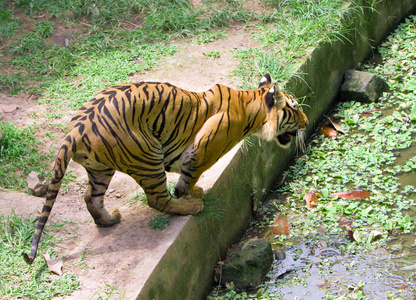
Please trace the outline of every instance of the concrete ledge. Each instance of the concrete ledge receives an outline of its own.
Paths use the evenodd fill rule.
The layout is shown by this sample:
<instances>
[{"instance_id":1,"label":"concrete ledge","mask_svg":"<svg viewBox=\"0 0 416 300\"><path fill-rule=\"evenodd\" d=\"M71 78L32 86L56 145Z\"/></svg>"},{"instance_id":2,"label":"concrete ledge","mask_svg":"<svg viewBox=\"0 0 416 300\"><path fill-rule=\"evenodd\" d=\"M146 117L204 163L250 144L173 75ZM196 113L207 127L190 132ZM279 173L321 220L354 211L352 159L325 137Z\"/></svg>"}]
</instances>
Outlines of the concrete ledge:
<instances>
[{"instance_id":1,"label":"concrete ledge","mask_svg":"<svg viewBox=\"0 0 416 300\"><path fill-rule=\"evenodd\" d=\"M258 197L272 186L294 157L294 149L282 150L273 143L259 143L253 137L254 145L241 147L231 154L232 158L229 164L224 161L219 161L216 167L224 168L222 172L210 170L210 176L217 175L217 180L212 186L207 197L206 210L210 212L188 219L138 294L137 299L201 299L206 296L212 283L214 265L226 252L229 246L238 241L250 223L252 208L251 200L254 193ZM311 107L304 109L310 121L309 133L314 129L323 114L330 109L337 95L345 71L354 68L372 54L372 47L378 45L406 15L416 9L416 2L412 0L384 0L376 2L374 10L364 8L361 17L347 15L346 19L352 20L352 26L356 34L348 38L352 43L341 41L319 45L312 53L310 57L301 67L299 73L304 74L303 79L295 77L289 80L286 87L298 97L312 93L314 94L304 102ZM365 7L371 1L357 1ZM203 177L200 181L201 186L208 187Z\"/></svg>"}]
</instances>

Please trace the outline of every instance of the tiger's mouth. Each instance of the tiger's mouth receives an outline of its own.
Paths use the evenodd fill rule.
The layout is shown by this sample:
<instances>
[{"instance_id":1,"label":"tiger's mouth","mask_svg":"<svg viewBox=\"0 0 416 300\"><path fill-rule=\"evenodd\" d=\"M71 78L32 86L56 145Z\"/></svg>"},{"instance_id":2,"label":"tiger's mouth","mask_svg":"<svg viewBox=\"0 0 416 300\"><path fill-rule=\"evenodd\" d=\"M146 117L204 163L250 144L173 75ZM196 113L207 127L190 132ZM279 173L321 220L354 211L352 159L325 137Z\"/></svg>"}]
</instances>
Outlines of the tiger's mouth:
<instances>
[{"instance_id":1,"label":"tiger's mouth","mask_svg":"<svg viewBox=\"0 0 416 300\"><path fill-rule=\"evenodd\" d=\"M281 146L285 148L288 147L293 137L296 137L296 149L298 154L304 153L306 150L306 143L305 145L306 135L304 129L298 129L298 130L291 132L286 132L277 136L277 140L280 145Z\"/></svg>"},{"instance_id":2,"label":"tiger's mouth","mask_svg":"<svg viewBox=\"0 0 416 300\"><path fill-rule=\"evenodd\" d=\"M277 139L280 144L284 146L289 144L291 142L292 138L296 136L296 131L294 132L286 132L277 136Z\"/></svg>"}]
</instances>

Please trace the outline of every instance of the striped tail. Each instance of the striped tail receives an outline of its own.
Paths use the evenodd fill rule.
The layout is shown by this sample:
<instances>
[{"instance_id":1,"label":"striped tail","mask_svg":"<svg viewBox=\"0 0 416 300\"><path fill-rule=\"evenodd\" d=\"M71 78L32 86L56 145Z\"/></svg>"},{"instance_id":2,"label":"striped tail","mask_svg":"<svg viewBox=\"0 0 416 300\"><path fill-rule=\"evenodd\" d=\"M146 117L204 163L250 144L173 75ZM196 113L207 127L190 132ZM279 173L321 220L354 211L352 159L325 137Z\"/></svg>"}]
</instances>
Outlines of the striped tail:
<instances>
[{"instance_id":1,"label":"striped tail","mask_svg":"<svg viewBox=\"0 0 416 300\"><path fill-rule=\"evenodd\" d=\"M77 143L74 137L74 139L68 134L65 139L57 154L56 158L55 165L52 171L52 177L51 182L48 189L47 196L33 236L32 246L30 255L23 253L23 257L28 264L32 264L36 257L39 242L44 228L56 199L58 193L61 185L62 180L69 162L76 150Z\"/></svg>"}]
</instances>

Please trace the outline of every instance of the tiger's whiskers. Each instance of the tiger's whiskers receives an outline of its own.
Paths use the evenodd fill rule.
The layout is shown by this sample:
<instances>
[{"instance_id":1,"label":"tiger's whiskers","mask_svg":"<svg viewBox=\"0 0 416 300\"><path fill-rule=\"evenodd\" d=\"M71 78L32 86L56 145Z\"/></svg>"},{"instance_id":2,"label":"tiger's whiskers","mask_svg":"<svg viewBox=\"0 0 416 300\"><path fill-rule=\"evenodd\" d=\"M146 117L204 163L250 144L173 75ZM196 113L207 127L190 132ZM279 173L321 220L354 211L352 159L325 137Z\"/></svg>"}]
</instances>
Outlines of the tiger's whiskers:
<instances>
[{"instance_id":1,"label":"tiger's whiskers","mask_svg":"<svg viewBox=\"0 0 416 300\"><path fill-rule=\"evenodd\" d=\"M306 134L304 130L302 129L298 129L296 133L296 149L297 155L303 154L306 150L306 144L305 142L306 138Z\"/></svg>"}]
</instances>

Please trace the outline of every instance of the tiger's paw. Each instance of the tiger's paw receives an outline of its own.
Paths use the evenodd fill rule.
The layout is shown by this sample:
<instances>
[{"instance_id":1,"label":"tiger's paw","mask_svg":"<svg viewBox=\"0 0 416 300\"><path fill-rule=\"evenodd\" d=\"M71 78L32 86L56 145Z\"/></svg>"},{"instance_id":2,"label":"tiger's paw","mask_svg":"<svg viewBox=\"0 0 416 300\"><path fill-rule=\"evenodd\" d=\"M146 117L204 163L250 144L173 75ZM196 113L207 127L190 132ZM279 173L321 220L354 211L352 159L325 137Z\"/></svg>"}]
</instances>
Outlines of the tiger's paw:
<instances>
[{"instance_id":1,"label":"tiger's paw","mask_svg":"<svg viewBox=\"0 0 416 300\"><path fill-rule=\"evenodd\" d=\"M204 197L204 193L202 188L197 186L194 186L194 187L190 192L189 194L181 196L180 199L190 199L194 198L201 199Z\"/></svg>"},{"instance_id":2,"label":"tiger's paw","mask_svg":"<svg viewBox=\"0 0 416 300\"><path fill-rule=\"evenodd\" d=\"M109 210L107 216L103 218L102 216L99 220L95 220L96 225L100 227L110 227L114 225L119 223L121 219L121 215L118 209L116 208L114 209Z\"/></svg>"},{"instance_id":3,"label":"tiger's paw","mask_svg":"<svg viewBox=\"0 0 416 300\"><path fill-rule=\"evenodd\" d=\"M202 199L198 198L193 198L189 199L183 198L182 197L179 199L171 199L169 203L169 205L164 211L168 213L174 214L187 215L193 215L197 214L202 211L204 207Z\"/></svg>"},{"instance_id":4,"label":"tiger's paw","mask_svg":"<svg viewBox=\"0 0 416 300\"><path fill-rule=\"evenodd\" d=\"M191 194L193 198L197 198L202 199L204 196L204 192L202 188L197 186L194 186L194 187L191 192Z\"/></svg>"}]
</instances>

